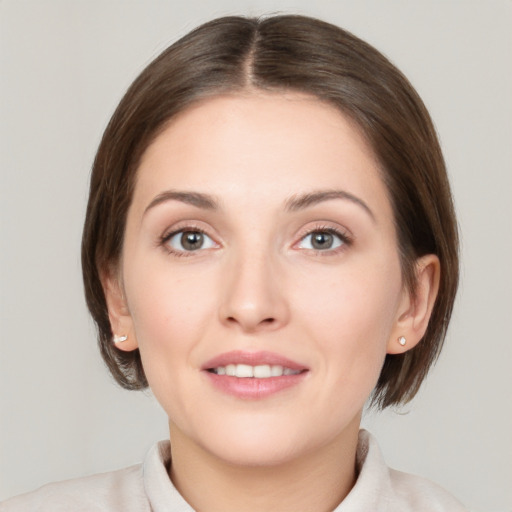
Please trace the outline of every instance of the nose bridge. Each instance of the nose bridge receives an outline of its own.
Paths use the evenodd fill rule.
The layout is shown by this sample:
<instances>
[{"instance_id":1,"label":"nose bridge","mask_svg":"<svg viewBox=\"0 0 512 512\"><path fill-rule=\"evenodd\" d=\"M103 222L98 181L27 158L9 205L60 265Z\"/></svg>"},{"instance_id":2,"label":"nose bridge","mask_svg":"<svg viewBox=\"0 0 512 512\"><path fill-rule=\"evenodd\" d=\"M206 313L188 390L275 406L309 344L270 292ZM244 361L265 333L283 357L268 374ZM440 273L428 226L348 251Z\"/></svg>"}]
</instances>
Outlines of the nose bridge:
<instances>
[{"instance_id":1,"label":"nose bridge","mask_svg":"<svg viewBox=\"0 0 512 512\"><path fill-rule=\"evenodd\" d=\"M288 305L285 297L279 270L278 257L261 244L249 244L244 248L234 249L227 263L228 267L226 273L228 277L224 283L225 291L223 302L220 313L223 321L238 324L243 330L250 331L261 329L276 328L286 323L288 316Z\"/></svg>"}]
</instances>

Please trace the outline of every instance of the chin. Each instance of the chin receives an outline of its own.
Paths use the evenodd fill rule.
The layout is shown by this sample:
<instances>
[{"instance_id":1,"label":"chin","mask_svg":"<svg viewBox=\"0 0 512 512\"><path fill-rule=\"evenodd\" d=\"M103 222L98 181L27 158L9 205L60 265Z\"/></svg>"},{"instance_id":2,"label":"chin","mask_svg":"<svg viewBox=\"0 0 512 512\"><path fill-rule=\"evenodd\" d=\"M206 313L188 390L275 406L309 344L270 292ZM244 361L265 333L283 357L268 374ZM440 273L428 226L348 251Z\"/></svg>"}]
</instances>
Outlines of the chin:
<instances>
[{"instance_id":1,"label":"chin","mask_svg":"<svg viewBox=\"0 0 512 512\"><path fill-rule=\"evenodd\" d=\"M233 465L251 467L274 467L295 461L324 447L335 441L344 430L343 425L338 424L326 425L320 430L318 423L314 421L310 423L303 418L296 418L294 422L290 417L263 416L258 417L232 418L228 421L214 421L209 423L207 431L203 430L195 432L196 442L201 448L220 460Z\"/></svg>"},{"instance_id":2,"label":"chin","mask_svg":"<svg viewBox=\"0 0 512 512\"><path fill-rule=\"evenodd\" d=\"M303 453L308 451L308 448L300 443L291 441L288 435L286 440L280 436L275 435L264 440L259 437L255 440L245 439L236 439L224 437L217 442L204 446L212 455L228 464L244 467L274 467L286 464L300 457Z\"/></svg>"}]
</instances>

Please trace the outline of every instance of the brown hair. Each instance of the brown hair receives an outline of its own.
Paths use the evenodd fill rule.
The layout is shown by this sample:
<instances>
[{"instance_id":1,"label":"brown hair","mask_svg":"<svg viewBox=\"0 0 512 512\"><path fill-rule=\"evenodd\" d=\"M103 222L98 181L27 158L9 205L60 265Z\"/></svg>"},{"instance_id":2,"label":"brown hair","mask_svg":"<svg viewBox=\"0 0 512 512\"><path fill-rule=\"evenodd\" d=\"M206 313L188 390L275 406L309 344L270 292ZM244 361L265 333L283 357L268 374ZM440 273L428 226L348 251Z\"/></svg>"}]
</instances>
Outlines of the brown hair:
<instances>
[{"instance_id":1,"label":"brown hair","mask_svg":"<svg viewBox=\"0 0 512 512\"><path fill-rule=\"evenodd\" d=\"M421 343L404 354L387 356L373 396L374 403L382 407L406 402L414 396L441 349L451 314L458 282L458 235L450 190L443 159L433 124L423 103L406 78L377 50L351 34L333 25L309 17L284 15L259 19L238 17L221 18L202 25L168 48L145 69L127 91L106 128L94 162L82 244L82 264L87 304L98 328L99 343L102 355L117 382L127 389L140 389L148 386L138 350L127 352L118 350L111 341L112 333L100 273L116 267L121 255L126 218L132 196L137 168L143 153L171 118L198 100L225 93L234 93L248 88L273 91L291 90L306 93L328 102L353 119L366 137L380 163L394 212L404 282L413 293L415 285L415 259L426 254L437 254L441 264L440 288L427 331Z\"/></svg>"}]
</instances>

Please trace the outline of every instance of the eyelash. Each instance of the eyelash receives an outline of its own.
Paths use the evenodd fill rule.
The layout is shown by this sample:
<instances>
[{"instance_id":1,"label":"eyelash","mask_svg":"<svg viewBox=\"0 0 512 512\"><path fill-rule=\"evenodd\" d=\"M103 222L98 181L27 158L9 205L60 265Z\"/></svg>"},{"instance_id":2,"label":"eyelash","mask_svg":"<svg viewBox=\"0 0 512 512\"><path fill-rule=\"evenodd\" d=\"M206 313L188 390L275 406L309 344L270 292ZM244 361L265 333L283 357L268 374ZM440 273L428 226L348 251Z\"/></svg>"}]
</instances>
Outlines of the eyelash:
<instances>
[{"instance_id":1,"label":"eyelash","mask_svg":"<svg viewBox=\"0 0 512 512\"><path fill-rule=\"evenodd\" d=\"M301 235L299 241L295 245L299 244L309 236L315 233L326 233L337 237L341 241L341 245L333 249L319 250L321 249L304 249L310 251L311 251L321 256L329 256L337 254L353 244L353 237L346 232L331 226L319 225L311 228Z\"/></svg>"},{"instance_id":2,"label":"eyelash","mask_svg":"<svg viewBox=\"0 0 512 512\"><path fill-rule=\"evenodd\" d=\"M294 246L299 244L304 241L307 237L315 233L326 233L335 236L341 241L341 245L333 249L319 250L321 249L304 249L313 252L321 256L327 256L339 253L349 247L353 244L353 237L342 231L331 226L319 225L307 230L305 233L301 234L299 241L294 244ZM166 252L177 257L187 257L194 256L194 253L199 251L200 249L196 251L176 250L169 245L169 241L175 236L179 234L188 232L199 233L213 240L206 232L205 230L197 226L189 225L172 231L161 236L157 244L164 248Z\"/></svg>"},{"instance_id":3,"label":"eyelash","mask_svg":"<svg viewBox=\"0 0 512 512\"><path fill-rule=\"evenodd\" d=\"M177 234L190 232L195 233L199 233L212 239L206 232L205 230L197 226L191 225L187 225L189 226L181 227L163 235L160 237L158 245L164 248L168 254L170 254L176 257L188 257L193 256L196 251L176 250L169 245L169 241Z\"/></svg>"}]
</instances>

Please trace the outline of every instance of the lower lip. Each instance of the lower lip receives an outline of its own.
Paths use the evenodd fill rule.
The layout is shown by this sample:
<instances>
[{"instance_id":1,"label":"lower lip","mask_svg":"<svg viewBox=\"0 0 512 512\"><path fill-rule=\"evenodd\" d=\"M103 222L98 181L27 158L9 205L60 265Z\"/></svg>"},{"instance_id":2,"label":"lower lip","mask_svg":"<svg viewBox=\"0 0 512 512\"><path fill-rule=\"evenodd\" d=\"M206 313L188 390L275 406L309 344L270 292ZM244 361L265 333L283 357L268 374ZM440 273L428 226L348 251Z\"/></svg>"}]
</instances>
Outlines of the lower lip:
<instances>
[{"instance_id":1,"label":"lower lip","mask_svg":"<svg viewBox=\"0 0 512 512\"><path fill-rule=\"evenodd\" d=\"M224 375L220 375L205 371L206 374L210 381L216 388L225 393L242 399L253 400L262 399L273 395L297 385L303 380L307 372L305 371L295 375L290 375L278 377L262 378L241 378Z\"/></svg>"}]
</instances>

